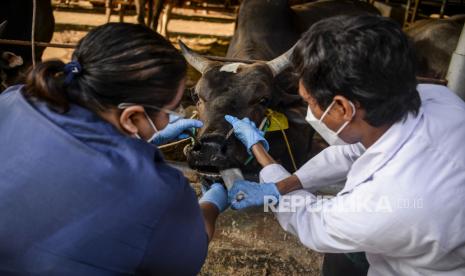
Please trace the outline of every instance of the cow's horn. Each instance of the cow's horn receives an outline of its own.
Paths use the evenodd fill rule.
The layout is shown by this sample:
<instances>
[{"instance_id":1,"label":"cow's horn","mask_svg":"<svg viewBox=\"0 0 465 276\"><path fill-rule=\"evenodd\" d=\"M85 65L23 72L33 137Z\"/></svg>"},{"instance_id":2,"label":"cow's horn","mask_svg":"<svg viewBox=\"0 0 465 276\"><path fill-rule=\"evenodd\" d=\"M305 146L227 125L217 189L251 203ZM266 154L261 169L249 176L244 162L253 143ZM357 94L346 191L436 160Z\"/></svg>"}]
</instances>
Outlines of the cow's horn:
<instances>
[{"instance_id":1,"label":"cow's horn","mask_svg":"<svg viewBox=\"0 0 465 276\"><path fill-rule=\"evenodd\" d=\"M5 21L3 21L0 25L0 34L1 36L4 31L6 27L7 23L6 19Z\"/></svg>"},{"instance_id":2,"label":"cow's horn","mask_svg":"<svg viewBox=\"0 0 465 276\"><path fill-rule=\"evenodd\" d=\"M267 62L267 64L272 71L274 77L283 71L291 65L291 63L290 59L295 47L295 44L294 46L284 53L276 58L272 60Z\"/></svg>"},{"instance_id":3,"label":"cow's horn","mask_svg":"<svg viewBox=\"0 0 465 276\"><path fill-rule=\"evenodd\" d=\"M206 58L195 52L187 46L180 40L178 42L180 46L183 55L189 64L202 74L204 74L210 66L211 62L211 61Z\"/></svg>"}]
</instances>

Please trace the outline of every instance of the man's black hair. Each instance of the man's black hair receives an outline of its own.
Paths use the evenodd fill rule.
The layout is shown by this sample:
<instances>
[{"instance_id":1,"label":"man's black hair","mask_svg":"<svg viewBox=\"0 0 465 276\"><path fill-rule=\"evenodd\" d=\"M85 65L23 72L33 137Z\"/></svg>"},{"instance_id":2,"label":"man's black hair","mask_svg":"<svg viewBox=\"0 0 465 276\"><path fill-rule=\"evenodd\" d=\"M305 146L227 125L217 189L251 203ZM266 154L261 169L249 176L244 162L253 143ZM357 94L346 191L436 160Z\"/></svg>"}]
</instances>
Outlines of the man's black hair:
<instances>
[{"instance_id":1,"label":"man's black hair","mask_svg":"<svg viewBox=\"0 0 465 276\"><path fill-rule=\"evenodd\" d=\"M333 17L320 21L312 26L302 37L298 43L293 56L293 62L307 91L315 98L321 109L326 109L332 101L335 95L341 95L354 102L358 102L366 112L364 120L374 127L393 124L403 119L410 113L417 114L421 103L419 95L416 89L415 55L412 45L398 24L392 20L379 16L363 15L361 16L341 16Z\"/></svg>"}]
</instances>

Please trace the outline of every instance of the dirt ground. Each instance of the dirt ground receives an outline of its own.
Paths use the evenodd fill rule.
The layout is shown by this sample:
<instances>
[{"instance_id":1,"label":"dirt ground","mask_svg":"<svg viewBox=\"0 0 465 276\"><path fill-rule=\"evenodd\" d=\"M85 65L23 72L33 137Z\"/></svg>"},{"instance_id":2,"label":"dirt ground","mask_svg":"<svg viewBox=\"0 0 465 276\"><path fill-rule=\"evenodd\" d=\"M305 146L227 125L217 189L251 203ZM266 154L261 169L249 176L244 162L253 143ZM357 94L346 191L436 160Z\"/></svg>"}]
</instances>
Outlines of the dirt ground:
<instances>
[{"instance_id":1,"label":"dirt ground","mask_svg":"<svg viewBox=\"0 0 465 276\"><path fill-rule=\"evenodd\" d=\"M229 210L222 214L218 222L215 237L210 245L208 257L200 275L319 275L322 261L322 255L308 249L301 245L295 237L283 231L271 213L265 213L260 209L255 209L240 212ZM223 56L229 43L227 37L232 35L234 28L234 17L230 21L218 22L218 20L190 21L183 19L172 20L168 26L168 30L178 35L169 37L174 44L179 38L199 52ZM81 12L61 8L55 11L56 25L53 42L75 44L92 28L106 22L103 12L95 13L87 11ZM48 48L44 54L43 59L58 58L68 62L71 58L72 50ZM199 76L196 72L190 69L188 85L193 85ZM125 22L135 22L135 15L131 14L125 17ZM180 10L180 14L189 15L189 12ZM117 22L117 16L113 16L112 21ZM217 17L229 18L218 13ZM217 35L223 38L215 38L210 35ZM200 10L196 14L205 15ZM198 184L192 184L198 190ZM185 32L185 36L177 34Z\"/></svg>"}]
</instances>

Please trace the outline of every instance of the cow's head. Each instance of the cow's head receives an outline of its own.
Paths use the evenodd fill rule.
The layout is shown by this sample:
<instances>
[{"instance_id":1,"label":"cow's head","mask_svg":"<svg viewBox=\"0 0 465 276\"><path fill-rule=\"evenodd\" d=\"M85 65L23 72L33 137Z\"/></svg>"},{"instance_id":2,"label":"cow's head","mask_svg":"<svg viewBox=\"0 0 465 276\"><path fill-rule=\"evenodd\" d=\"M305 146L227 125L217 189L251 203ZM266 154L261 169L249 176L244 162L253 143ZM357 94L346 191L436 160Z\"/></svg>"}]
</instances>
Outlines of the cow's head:
<instances>
[{"instance_id":1,"label":"cow's head","mask_svg":"<svg viewBox=\"0 0 465 276\"><path fill-rule=\"evenodd\" d=\"M8 72L23 65L23 59L19 56L18 56L13 53L8 51L3 51L0 47L0 78L1 84L0 91L7 87L8 83L7 85ZM0 24L0 38L1 38L6 27L7 23L7 21L5 21Z\"/></svg>"},{"instance_id":2,"label":"cow's head","mask_svg":"<svg viewBox=\"0 0 465 276\"><path fill-rule=\"evenodd\" d=\"M242 144L232 135L226 140L226 136L232 127L225 121L224 116L228 114L241 118L248 117L258 125L265 117L267 108L275 107L284 101L294 101L298 99L297 95L286 95L283 89L278 86L276 76L289 66L289 59L293 49L290 50L272 61L247 64L241 63L228 63L213 61L196 53L180 42L182 52L189 64L199 71L202 75L192 92L194 100L197 104L200 118L204 123L204 127L198 133L198 143L186 151L189 165L197 170L209 172L215 172L219 169L233 167L241 167L248 158L247 152Z\"/></svg>"}]
</instances>

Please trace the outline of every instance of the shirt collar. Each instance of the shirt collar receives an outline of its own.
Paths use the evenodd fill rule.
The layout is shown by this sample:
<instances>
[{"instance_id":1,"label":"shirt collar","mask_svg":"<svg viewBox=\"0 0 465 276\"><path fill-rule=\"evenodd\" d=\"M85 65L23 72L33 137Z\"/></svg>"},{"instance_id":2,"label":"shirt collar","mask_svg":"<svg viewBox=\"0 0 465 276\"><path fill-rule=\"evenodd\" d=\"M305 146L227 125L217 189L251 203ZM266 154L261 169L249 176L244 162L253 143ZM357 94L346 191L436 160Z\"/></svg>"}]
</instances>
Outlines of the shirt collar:
<instances>
[{"instance_id":1,"label":"shirt collar","mask_svg":"<svg viewBox=\"0 0 465 276\"><path fill-rule=\"evenodd\" d=\"M406 142L413 133L423 116L422 108L420 108L418 113L416 116L410 112L407 117L407 118L393 125L371 146L354 162L348 174L346 184L343 190L338 194L342 194L350 191L354 188L368 179L394 156Z\"/></svg>"}]
</instances>

